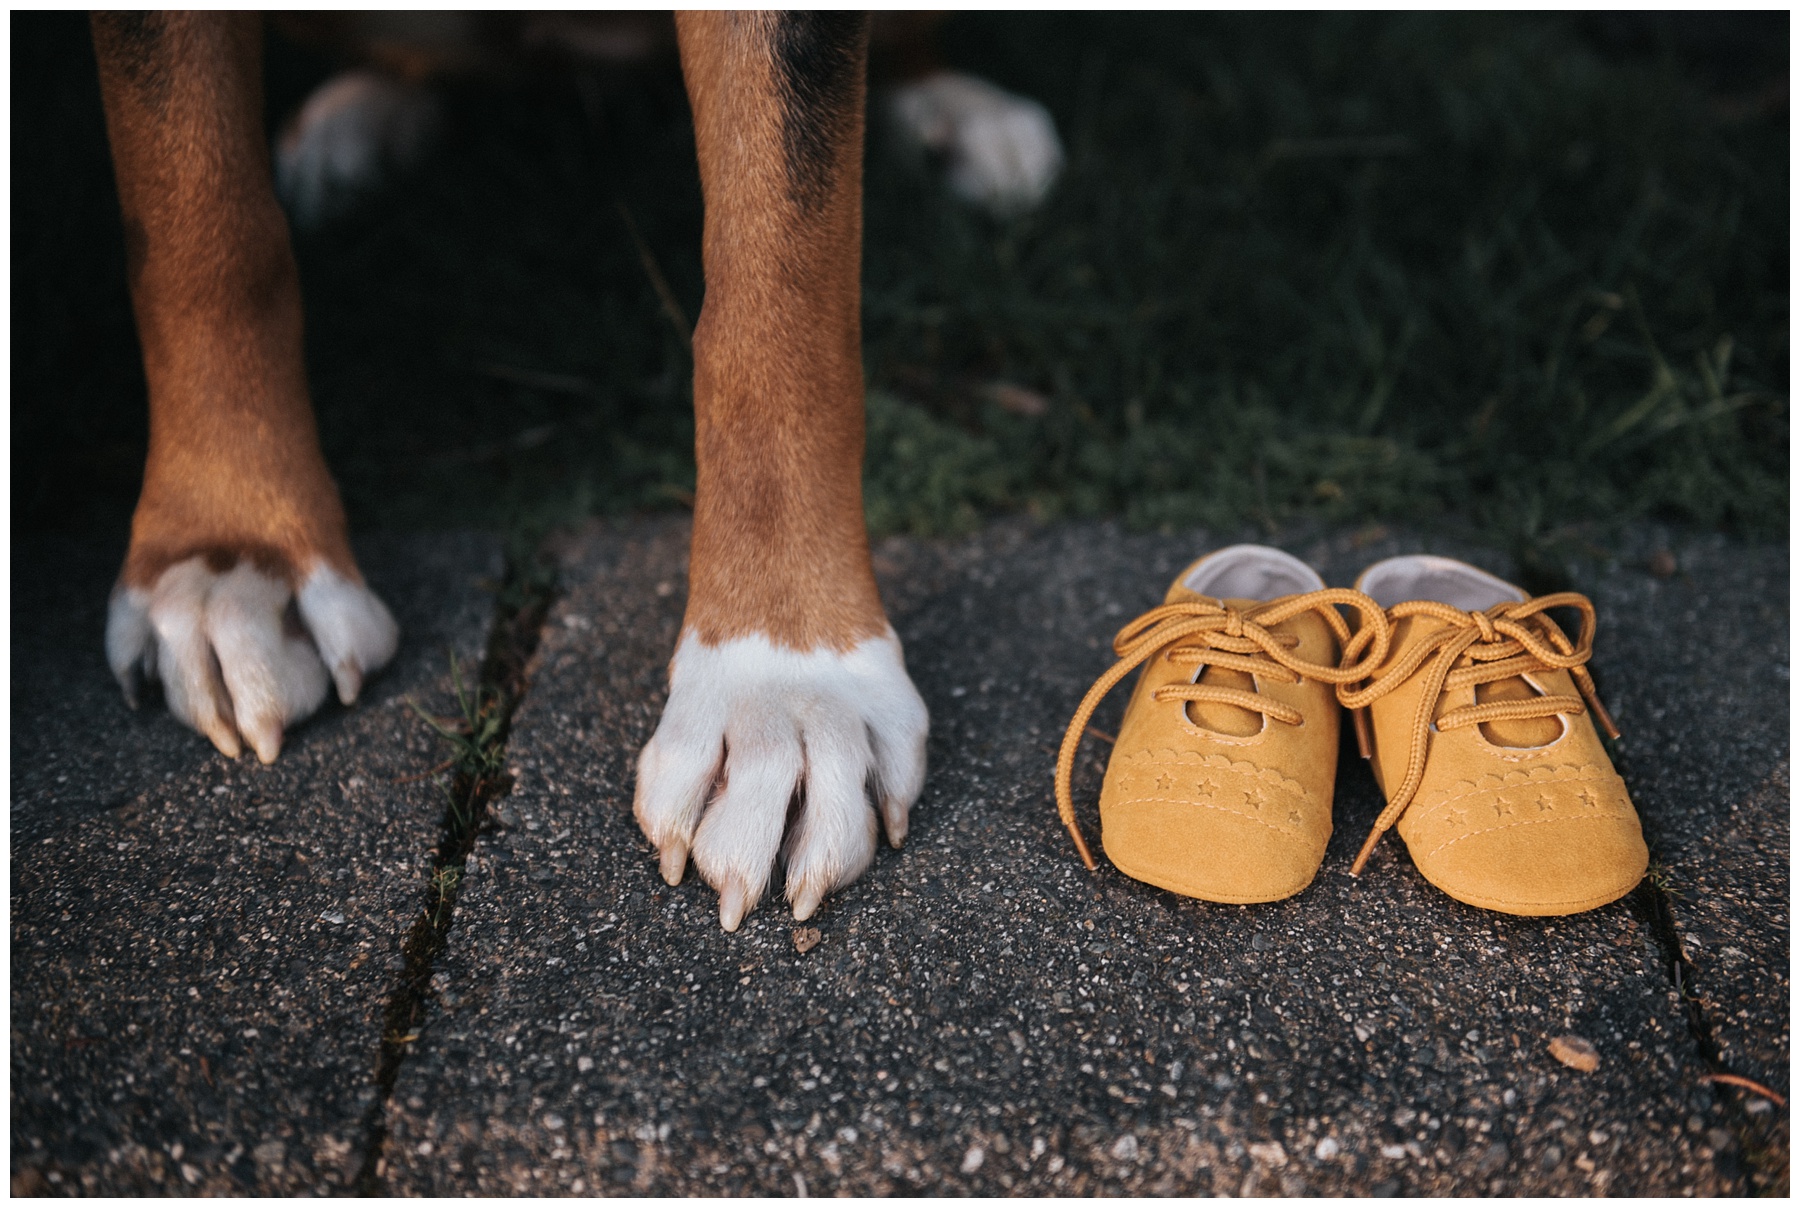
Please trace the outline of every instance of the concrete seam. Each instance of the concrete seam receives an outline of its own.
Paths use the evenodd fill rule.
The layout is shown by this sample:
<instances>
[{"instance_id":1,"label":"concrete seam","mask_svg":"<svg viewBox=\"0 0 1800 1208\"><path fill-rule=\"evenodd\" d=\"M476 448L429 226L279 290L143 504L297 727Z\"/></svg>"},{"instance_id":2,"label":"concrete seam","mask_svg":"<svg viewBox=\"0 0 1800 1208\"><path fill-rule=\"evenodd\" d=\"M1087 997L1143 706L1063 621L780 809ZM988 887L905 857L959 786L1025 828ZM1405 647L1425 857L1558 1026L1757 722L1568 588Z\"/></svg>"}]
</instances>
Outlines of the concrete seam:
<instances>
[{"instance_id":1,"label":"concrete seam","mask_svg":"<svg viewBox=\"0 0 1800 1208\"><path fill-rule=\"evenodd\" d=\"M428 1021L432 980L437 960L447 947L464 870L492 803L508 795L514 785L504 763L512 718L529 689L530 666L555 592L553 563L537 548L530 548L509 558L475 692L473 717L489 721L484 749L476 745L479 735L473 734L466 752L481 755L479 766L472 766L468 754L459 760L446 793L448 798L420 910L401 945L406 963L388 993L373 1075L376 1095L364 1117L356 1189L360 1195L386 1195L387 1107L402 1068Z\"/></svg>"},{"instance_id":2,"label":"concrete seam","mask_svg":"<svg viewBox=\"0 0 1800 1208\"><path fill-rule=\"evenodd\" d=\"M1646 876L1631 897L1663 956L1662 962L1682 1007L1683 1020L1700 1059L1712 1074L1734 1074L1726 1065L1697 988L1698 974L1680 939L1670 895L1655 875ZM1721 1105L1740 1152L1736 1155L1719 1154L1723 1174L1727 1168L1738 1184L1737 1194L1753 1193L1745 1151L1751 1147L1752 1125L1739 1099L1713 1091L1713 1095ZM1652 869L1660 864L1653 852Z\"/></svg>"}]
</instances>

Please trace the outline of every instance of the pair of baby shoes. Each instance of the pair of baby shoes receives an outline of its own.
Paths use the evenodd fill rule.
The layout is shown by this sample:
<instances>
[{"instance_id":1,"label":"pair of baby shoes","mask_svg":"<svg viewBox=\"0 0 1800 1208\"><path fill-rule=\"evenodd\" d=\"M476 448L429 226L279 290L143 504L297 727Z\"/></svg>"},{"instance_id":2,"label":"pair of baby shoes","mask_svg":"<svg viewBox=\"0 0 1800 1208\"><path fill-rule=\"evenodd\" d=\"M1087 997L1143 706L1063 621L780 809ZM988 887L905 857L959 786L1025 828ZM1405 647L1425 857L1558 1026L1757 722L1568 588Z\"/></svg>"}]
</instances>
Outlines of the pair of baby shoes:
<instances>
[{"instance_id":1,"label":"pair of baby shoes","mask_svg":"<svg viewBox=\"0 0 1800 1208\"><path fill-rule=\"evenodd\" d=\"M1388 800L1350 870L1357 875L1382 834L1396 824L1421 874L1445 893L1471 905L1519 915L1572 915L1629 893L1647 871L1648 855L1635 810L1588 713L1617 738L1587 670L1595 628L1593 604L1575 592L1531 598L1511 584L1456 560L1422 555L1388 559L1365 569L1354 590L1329 588L1307 564L1270 546L1236 545L1209 554L1180 574L1161 605L1124 626L1113 643L1120 661L1091 688L1065 735L1055 775L1059 810L1089 868L1095 867L1074 815L1070 784L1076 749L1099 700L1134 668L1143 667L1113 748L1099 801L1104 851L1126 875L1188 896L1223 903L1267 902L1293 896L1313 881L1331 835L1340 707L1352 710L1359 744ZM1548 613L1572 607L1582 619L1574 642Z\"/></svg>"}]
</instances>

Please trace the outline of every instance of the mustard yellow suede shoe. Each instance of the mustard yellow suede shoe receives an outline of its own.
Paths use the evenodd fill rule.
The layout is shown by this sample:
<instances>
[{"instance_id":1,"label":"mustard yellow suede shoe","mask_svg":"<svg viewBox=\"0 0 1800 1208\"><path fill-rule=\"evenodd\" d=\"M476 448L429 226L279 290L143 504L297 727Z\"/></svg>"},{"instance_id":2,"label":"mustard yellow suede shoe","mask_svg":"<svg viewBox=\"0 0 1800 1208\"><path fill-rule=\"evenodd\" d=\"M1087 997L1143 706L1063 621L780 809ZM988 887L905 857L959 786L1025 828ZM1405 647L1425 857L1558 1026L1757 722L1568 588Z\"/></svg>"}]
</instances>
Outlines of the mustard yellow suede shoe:
<instances>
[{"instance_id":1,"label":"mustard yellow suede shoe","mask_svg":"<svg viewBox=\"0 0 1800 1208\"><path fill-rule=\"evenodd\" d=\"M1588 708L1612 737L1619 736L1587 673L1597 619L1591 602L1572 591L1529 599L1520 588L1447 557L1411 556L1385 560L1366 569L1356 585L1385 609L1392 626L1390 653L1366 688L1339 688L1339 699L1350 708L1367 707L1375 774L1389 800L1351 869L1358 875L1381 834L1395 823L1421 875L1452 897L1475 906L1518 915L1570 915L1612 902L1635 888L1647 869L1648 854L1636 811L1595 730ZM1547 610L1572 607L1582 615L1578 639L1572 643ZM1360 635L1346 649L1359 651Z\"/></svg>"},{"instance_id":2,"label":"mustard yellow suede shoe","mask_svg":"<svg viewBox=\"0 0 1800 1208\"><path fill-rule=\"evenodd\" d=\"M1216 551L1181 572L1162 604L1124 626L1113 643L1120 660L1087 694L1065 736L1055 775L1059 811L1089 869L1095 865L1075 819L1069 785L1077 748L1096 705L1131 669L1143 665L1108 765L1100 800L1104 850L1120 870L1136 879L1194 898L1223 903L1266 902L1293 896L1313 881L1329 839L1340 720L1333 685L1363 679L1386 657L1386 621L1375 602L1358 592L1326 588L1314 570L1286 553L1265 546L1238 545ZM1340 668L1339 652L1352 633L1336 606L1347 605L1358 612L1366 655L1354 667Z\"/></svg>"}]
</instances>

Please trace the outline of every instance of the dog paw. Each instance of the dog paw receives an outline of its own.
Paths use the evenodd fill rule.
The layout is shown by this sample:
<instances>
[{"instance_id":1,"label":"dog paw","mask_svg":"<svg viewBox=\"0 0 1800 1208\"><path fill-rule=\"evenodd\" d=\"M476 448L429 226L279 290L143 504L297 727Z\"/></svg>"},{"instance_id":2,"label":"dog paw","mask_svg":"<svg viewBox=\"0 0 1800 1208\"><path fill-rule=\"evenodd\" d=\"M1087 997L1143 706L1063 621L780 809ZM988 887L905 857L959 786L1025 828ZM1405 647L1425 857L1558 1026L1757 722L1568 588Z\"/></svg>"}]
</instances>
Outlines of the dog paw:
<instances>
[{"instance_id":1,"label":"dog paw","mask_svg":"<svg viewBox=\"0 0 1800 1208\"><path fill-rule=\"evenodd\" d=\"M161 681L169 709L177 718L207 736L222 753L235 759L246 741L264 764L278 755L286 726L316 711L334 681L341 702L354 703L365 677L386 663L397 647L398 629L386 607L371 591L320 563L307 577L296 596L284 579L242 560L227 570L215 571L199 556L166 568L148 590L120 585L110 601L106 637L107 661L134 709L142 682Z\"/></svg>"},{"instance_id":2,"label":"dog paw","mask_svg":"<svg viewBox=\"0 0 1800 1208\"><path fill-rule=\"evenodd\" d=\"M720 922L731 932L765 892L778 853L786 865L786 895L796 919L809 918L825 895L857 878L874 858L878 812L892 846L899 847L907 832L909 811L923 784L928 715L906 672L900 644L891 631L845 652L782 650L758 635L706 646L689 634L672 661L670 694L657 730L639 756L634 807L641 828L660 852L662 876L671 884L680 882L690 853L703 878L720 894Z\"/></svg>"},{"instance_id":3,"label":"dog paw","mask_svg":"<svg viewBox=\"0 0 1800 1208\"><path fill-rule=\"evenodd\" d=\"M951 72L940 72L895 89L889 102L901 131L917 145L948 157L948 179L953 190L966 200L1003 215L1030 209L1043 201L1061 168L1065 157L1052 117L1043 105L972 76Z\"/></svg>"},{"instance_id":4,"label":"dog paw","mask_svg":"<svg viewBox=\"0 0 1800 1208\"><path fill-rule=\"evenodd\" d=\"M276 145L276 188L298 226L312 227L345 208L357 194L376 184L387 169L403 167L415 159L432 135L439 121L436 101L426 89L368 70L354 70L337 75L314 91L282 133Z\"/></svg>"}]
</instances>

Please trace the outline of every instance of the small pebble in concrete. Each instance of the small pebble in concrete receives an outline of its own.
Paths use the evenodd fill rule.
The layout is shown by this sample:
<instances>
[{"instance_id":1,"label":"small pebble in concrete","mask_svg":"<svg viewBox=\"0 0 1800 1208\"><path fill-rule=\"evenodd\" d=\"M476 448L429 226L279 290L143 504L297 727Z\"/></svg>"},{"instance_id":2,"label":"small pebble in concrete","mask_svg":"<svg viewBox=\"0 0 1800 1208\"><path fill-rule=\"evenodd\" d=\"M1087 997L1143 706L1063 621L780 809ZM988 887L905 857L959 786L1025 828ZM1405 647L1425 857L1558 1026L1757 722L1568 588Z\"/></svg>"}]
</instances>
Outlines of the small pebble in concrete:
<instances>
[{"instance_id":1,"label":"small pebble in concrete","mask_svg":"<svg viewBox=\"0 0 1800 1208\"><path fill-rule=\"evenodd\" d=\"M1569 1034L1553 1038L1547 1045L1551 1055L1564 1065L1585 1073L1591 1073L1599 1068L1600 1062L1598 1051L1590 1042L1579 1036Z\"/></svg>"}]
</instances>

